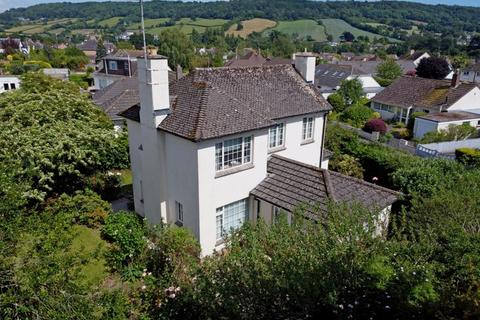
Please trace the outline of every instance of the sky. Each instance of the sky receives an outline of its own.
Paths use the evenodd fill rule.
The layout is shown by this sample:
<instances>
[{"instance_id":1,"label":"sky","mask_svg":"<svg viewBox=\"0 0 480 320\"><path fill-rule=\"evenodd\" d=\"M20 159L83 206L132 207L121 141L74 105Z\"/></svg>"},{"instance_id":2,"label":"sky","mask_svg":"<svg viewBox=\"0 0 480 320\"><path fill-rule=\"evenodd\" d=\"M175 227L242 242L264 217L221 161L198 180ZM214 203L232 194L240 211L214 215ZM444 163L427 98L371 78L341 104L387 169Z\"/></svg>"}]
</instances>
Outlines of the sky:
<instances>
[{"instance_id":1,"label":"sky","mask_svg":"<svg viewBox=\"0 0 480 320\"><path fill-rule=\"evenodd\" d=\"M10 8L23 7L27 7L36 4L42 3L63 2L84 2L87 0L0 0L0 13ZM427 3L428 4L442 4L455 5L476 6L480 6L480 0L406 0L406 1ZM115 0L118 1L130 1L128 0ZM199 1L205 1L201 0Z\"/></svg>"}]
</instances>

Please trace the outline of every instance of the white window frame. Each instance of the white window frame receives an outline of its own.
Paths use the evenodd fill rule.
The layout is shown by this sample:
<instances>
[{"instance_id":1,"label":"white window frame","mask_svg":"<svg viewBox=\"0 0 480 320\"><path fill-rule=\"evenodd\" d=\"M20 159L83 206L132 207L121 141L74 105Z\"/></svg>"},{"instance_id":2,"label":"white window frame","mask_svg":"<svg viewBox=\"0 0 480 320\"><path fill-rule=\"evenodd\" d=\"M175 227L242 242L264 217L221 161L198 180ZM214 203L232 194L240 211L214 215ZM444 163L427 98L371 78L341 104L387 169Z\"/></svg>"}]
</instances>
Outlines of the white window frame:
<instances>
[{"instance_id":1,"label":"white window frame","mask_svg":"<svg viewBox=\"0 0 480 320\"><path fill-rule=\"evenodd\" d=\"M284 147L285 143L285 125L284 123L280 123L276 125L269 128L268 133L268 149L275 149L279 148Z\"/></svg>"},{"instance_id":2,"label":"white window frame","mask_svg":"<svg viewBox=\"0 0 480 320\"><path fill-rule=\"evenodd\" d=\"M249 204L248 197L225 205L216 209L216 214L215 218L216 222L216 237L217 241L223 239L231 230L235 230L241 227L245 222L249 220ZM231 219L235 219L239 221L232 222ZM231 216L226 216L227 213ZM229 225L226 226L227 221ZM243 210L241 209L243 206Z\"/></svg>"},{"instance_id":3,"label":"white window frame","mask_svg":"<svg viewBox=\"0 0 480 320\"><path fill-rule=\"evenodd\" d=\"M239 137L222 141L215 144L215 168L216 172L228 170L233 168L252 163L253 159L252 155L253 151L253 136L245 136L243 137ZM237 157L238 163L231 164L234 161L227 160L231 152L241 153L239 158ZM229 143L236 140L240 141L240 150L236 151L232 150L233 146Z\"/></svg>"},{"instance_id":4,"label":"white window frame","mask_svg":"<svg viewBox=\"0 0 480 320\"><path fill-rule=\"evenodd\" d=\"M175 201L175 207L176 221L184 223L183 222L184 217L183 204L177 201Z\"/></svg>"},{"instance_id":5,"label":"white window frame","mask_svg":"<svg viewBox=\"0 0 480 320\"><path fill-rule=\"evenodd\" d=\"M111 60L107 62L109 63L108 64L109 70L117 71L118 69L118 65L117 61Z\"/></svg>"},{"instance_id":6,"label":"white window frame","mask_svg":"<svg viewBox=\"0 0 480 320\"><path fill-rule=\"evenodd\" d=\"M303 142L308 141L313 141L314 135L314 127L315 119L312 115L312 117L304 117L302 121L302 140Z\"/></svg>"}]
</instances>

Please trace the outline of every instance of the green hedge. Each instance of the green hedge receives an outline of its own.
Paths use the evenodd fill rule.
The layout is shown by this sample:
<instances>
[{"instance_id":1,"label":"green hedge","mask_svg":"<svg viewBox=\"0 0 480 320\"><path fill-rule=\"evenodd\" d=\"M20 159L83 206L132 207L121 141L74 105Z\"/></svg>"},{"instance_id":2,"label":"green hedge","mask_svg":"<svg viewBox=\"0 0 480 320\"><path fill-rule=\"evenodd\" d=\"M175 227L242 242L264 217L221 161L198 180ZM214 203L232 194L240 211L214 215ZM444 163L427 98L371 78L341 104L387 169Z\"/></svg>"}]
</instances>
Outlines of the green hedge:
<instances>
[{"instance_id":1,"label":"green hedge","mask_svg":"<svg viewBox=\"0 0 480 320\"><path fill-rule=\"evenodd\" d=\"M479 149L467 148L458 148L460 149L456 149L455 153L457 160L467 165L472 166L480 166L480 151Z\"/></svg>"}]
</instances>

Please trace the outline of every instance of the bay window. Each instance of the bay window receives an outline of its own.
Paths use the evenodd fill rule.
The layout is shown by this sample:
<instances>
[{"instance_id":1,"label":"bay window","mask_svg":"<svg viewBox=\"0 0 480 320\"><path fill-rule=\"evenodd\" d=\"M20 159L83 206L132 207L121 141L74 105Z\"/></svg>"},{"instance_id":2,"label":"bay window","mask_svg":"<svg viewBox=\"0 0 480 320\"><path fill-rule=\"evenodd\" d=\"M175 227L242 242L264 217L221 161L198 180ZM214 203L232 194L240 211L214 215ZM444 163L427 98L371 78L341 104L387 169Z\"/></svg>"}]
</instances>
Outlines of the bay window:
<instances>
[{"instance_id":1,"label":"bay window","mask_svg":"<svg viewBox=\"0 0 480 320\"><path fill-rule=\"evenodd\" d=\"M313 134L314 118L312 117L305 117L307 118L303 118L302 127L302 141L312 140L313 138Z\"/></svg>"},{"instance_id":2,"label":"bay window","mask_svg":"<svg viewBox=\"0 0 480 320\"><path fill-rule=\"evenodd\" d=\"M252 137L242 137L226 140L215 145L216 171L224 170L252 162Z\"/></svg>"},{"instance_id":3,"label":"bay window","mask_svg":"<svg viewBox=\"0 0 480 320\"><path fill-rule=\"evenodd\" d=\"M216 239L219 240L221 239L232 230L238 229L242 226L244 222L248 220L249 213L248 212L248 203L247 199L242 199L242 200L234 202L216 209Z\"/></svg>"},{"instance_id":4,"label":"bay window","mask_svg":"<svg viewBox=\"0 0 480 320\"><path fill-rule=\"evenodd\" d=\"M268 146L270 149L280 147L284 145L284 134L285 132L283 123L281 123L269 128L268 134L268 138L269 144Z\"/></svg>"}]
</instances>

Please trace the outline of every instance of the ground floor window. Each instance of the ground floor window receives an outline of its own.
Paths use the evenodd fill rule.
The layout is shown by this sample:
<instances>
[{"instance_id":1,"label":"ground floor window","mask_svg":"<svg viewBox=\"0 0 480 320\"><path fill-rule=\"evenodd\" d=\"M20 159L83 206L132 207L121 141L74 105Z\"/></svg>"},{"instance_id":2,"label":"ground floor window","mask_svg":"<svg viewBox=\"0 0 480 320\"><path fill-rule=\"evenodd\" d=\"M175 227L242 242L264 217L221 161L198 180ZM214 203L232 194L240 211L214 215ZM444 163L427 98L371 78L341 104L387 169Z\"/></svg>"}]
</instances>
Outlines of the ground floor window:
<instances>
[{"instance_id":1,"label":"ground floor window","mask_svg":"<svg viewBox=\"0 0 480 320\"><path fill-rule=\"evenodd\" d=\"M242 199L242 200L234 202L216 209L216 236L217 240L221 239L232 230L237 229L242 226L244 222L248 220L249 213L248 212L248 199Z\"/></svg>"}]
</instances>

